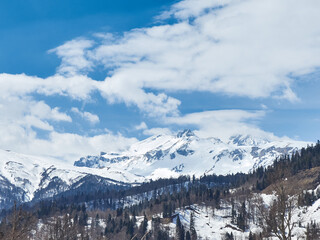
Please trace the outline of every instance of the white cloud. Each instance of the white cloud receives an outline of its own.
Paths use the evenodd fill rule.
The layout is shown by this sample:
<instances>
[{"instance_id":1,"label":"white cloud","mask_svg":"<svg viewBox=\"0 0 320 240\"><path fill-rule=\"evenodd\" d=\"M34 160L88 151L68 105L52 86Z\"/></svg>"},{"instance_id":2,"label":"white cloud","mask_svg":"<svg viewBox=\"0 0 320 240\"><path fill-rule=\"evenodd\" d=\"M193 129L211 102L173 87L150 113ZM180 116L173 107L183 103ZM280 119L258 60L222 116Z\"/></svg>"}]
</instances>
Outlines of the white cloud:
<instances>
[{"instance_id":1,"label":"white cloud","mask_svg":"<svg viewBox=\"0 0 320 240\"><path fill-rule=\"evenodd\" d=\"M56 107L52 109L46 104L42 101L38 101L40 102L36 102L30 106L30 114L37 117L44 119L49 119L57 121L63 121L72 122L72 121L71 117L64 113L59 112L59 108L57 107Z\"/></svg>"},{"instance_id":2,"label":"white cloud","mask_svg":"<svg viewBox=\"0 0 320 240\"><path fill-rule=\"evenodd\" d=\"M268 106L264 104L261 104L261 109L266 110L268 109Z\"/></svg>"},{"instance_id":3,"label":"white cloud","mask_svg":"<svg viewBox=\"0 0 320 240\"><path fill-rule=\"evenodd\" d=\"M135 85L139 82L130 81L126 81L129 76L121 76L121 74L114 78L108 78L103 82L99 83L99 87L98 87L101 92L102 96L106 98L109 102L111 104L119 102L124 102L127 106L136 105L139 109L153 117L163 116L167 114L178 115L178 107L181 102L174 98L170 97L163 93L157 94L150 92L146 92L142 89Z\"/></svg>"},{"instance_id":4,"label":"white cloud","mask_svg":"<svg viewBox=\"0 0 320 240\"><path fill-rule=\"evenodd\" d=\"M94 33L95 40L79 38L70 41L50 51L56 53L62 61L58 71L59 75L47 79L43 88L36 91L46 94L66 94L80 98L87 97L93 90L98 90L109 103L123 102L128 106L136 105L142 112L154 117L165 116L178 116L180 101L170 96L170 92L185 91L189 92L200 91L252 98L275 98L293 102L300 100L291 87L293 79L289 77L311 72L320 65L320 27L317 23L320 19L317 9L320 7L320 2L316 0L305 2L295 0L271 1L241 0L184 0L173 5L170 10L160 15L157 19L173 18L177 22L173 24L161 23L157 26L134 29L120 36L107 33ZM97 82L85 76L89 71L93 71L97 65L102 65L109 71L105 81ZM50 81L55 88L50 89Z\"/></svg>"},{"instance_id":5,"label":"white cloud","mask_svg":"<svg viewBox=\"0 0 320 240\"><path fill-rule=\"evenodd\" d=\"M266 112L261 110L259 111L228 110L227 110L218 110L214 111L209 111L193 113L178 117L172 117L165 119L165 123L170 124L174 124L180 126L191 126L195 128L198 135L202 137L215 137L223 139L227 139L231 136L238 134L248 135L270 139L277 139L272 133L270 133L263 131L257 126L257 122L265 116Z\"/></svg>"},{"instance_id":6,"label":"white cloud","mask_svg":"<svg viewBox=\"0 0 320 240\"><path fill-rule=\"evenodd\" d=\"M77 160L80 157L89 154L98 154L100 150L107 151L120 151L126 148L137 140L134 138L127 138L119 134L114 134L108 131L94 136L82 136L78 134L68 133L60 133L55 129L55 125L61 122L72 122L72 118L67 114L61 111L58 106L51 107L43 100L37 100L33 94L38 94L41 96L64 96L79 101L85 101L90 100L92 91L95 89L95 81L85 76L67 76L55 75L45 79L21 74L16 75L6 74L0 74L0 148L28 154L57 157L70 162ZM100 119L96 115L86 112L79 112L82 116L93 123L97 123ZM39 135L38 129L46 131L46 136Z\"/></svg>"},{"instance_id":7,"label":"white cloud","mask_svg":"<svg viewBox=\"0 0 320 240\"><path fill-rule=\"evenodd\" d=\"M164 12L159 16L156 18L161 20L173 17L177 19L185 20L191 17L196 17L201 15L206 14L206 10L217 8L227 5L227 4L233 2L230 0L203 0L199 1L191 0L183 0L185 1L180 1L173 5L169 11Z\"/></svg>"},{"instance_id":8,"label":"white cloud","mask_svg":"<svg viewBox=\"0 0 320 240\"><path fill-rule=\"evenodd\" d=\"M25 97L15 97L11 97L6 99L0 97L1 108L0 109L0 125L5 128L11 125L13 126L18 125L23 128L27 128L29 132L32 127L38 128L43 130L52 131L53 127L49 122L62 122L60 121L70 122L72 121L71 117L64 113L60 112L58 107L52 108L48 105L42 101L36 101L31 98Z\"/></svg>"},{"instance_id":9,"label":"white cloud","mask_svg":"<svg viewBox=\"0 0 320 240\"><path fill-rule=\"evenodd\" d=\"M109 151L114 152L127 150L129 146L138 140L134 138L127 138L119 134L113 134L108 132L90 137L91 136L82 136L77 134L67 133L60 133L53 131L50 132L48 139L42 139L37 137L34 130L25 128L18 124L10 124L5 127L0 124L0 133L2 137L0 139L0 145L2 149L7 149L22 153L59 158L72 164L81 157L88 155L97 155L101 151Z\"/></svg>"},{"instance_id":10,"label":"white cloud","mask_svg":"<svg viewBox=\"0 0 320 240\"><path fill-rule=\"evenodd\" d=\"M71 75L78 75L79 73L83 73L92 69L93 63L87 59L86 55L88 51L94 44L94 42L89 40L84 39L76 39L69 41L62 45L49 51L49 53L56 53L62 60L62 62L58 69L58 73L62 74Z\"/></svg>"},{"instance_id":11,"label":"white cloud","mask_svg":"<svg viewBox=\"0 0 320 240\"><path fill-rule=\"evenodd\" d=\"M134 128L137 130L143 130L148 128L147 124L145 122L141 122L140 124L135 126Z\"/></svg>"},{"instance_id":12,"label":"white cloud","mask_svg":"<svg viewBox=\"0 0 320 240\"><path fill-rule=\"evenodd\" d=\"M145 122L141 122L139 125L135 126L135 130L140 131L138 130L143 130L142 133L147 136L160 135L164 134L168 134L168 135L172 134L172 131L168 128L162 128L158 127L152 128L148 128L147 124Z\"/></svg>"},{"instance_id":13,"label":"white cloud","mask_svg":"<svg viewBox=\"0 0 320 240\"><path fill-rule=\"evenodd\" d=\"M26 152L27 151L32 154L38 154L46 156L59 157L72 163L74 161L83 156L97 154L101 151L114 152L120 152L128 149L129 146L138 140L134 138L127 138L119 134L114 134L107 132L103 134L92 136L82 136L77 134L52 132L50 135L48 140L34 139L29 146L23 146L27 148L20 151Z\"/></svg>"},{"instance_id":14,"label":"white cloud","mask_svg":"<svg viewBox=\"0 0 320 240\"><path fill-rule=\"evenodd\" d=\"M99 121L100 121L98 116L89 112L85 112L85 111L83 112L78 109L79 108L74 107L70 110L73 112L77 114L83 118L84 119L88 121L93 124L99 123Z\"/></svg>"},{"instance_id":15,"label":"white cloud","mask_svg":"<svg viewBox=\"0 0 320 240\"><path fill-rule=\"evenodd\" d=\"M143 134L147 136L160 135L171 135L172 133L172 131L168 128L153 128L149 129L145 129L143 132Z\"/></svg>"},{"instance_id":16,"label":"white cloud","mask_svg":"<svg viewBox=\"0 0 320 240\"><path fill-rule=\"evenodd\" d=\"M82 100L90 99L90 95L93 91L97 89L97 82L88 77L83 75L71 76L54 75L47 78L41 78L33 76L28 76L24 74L8 74L2 73L0 76L0 97L4 99L10 99L8 98L19 96L19 97L31 95L37 93L42 95L49 96L56 95L67 96L73 99Z\"/></svg>"},{"instance_id":17,"label":"white cloud","mask_svg":"<svg viewBox=\"0 0 320 240\"><path fill-rule=\"evenodd\" d=\"M134 104L143 111L153 116L179 114L178 108L180 104L179 100L167 95L176 91L201 91L253 98L273 98L289 100L293 102L299 99L291 88L291 84L294 80L288 77L311 72L320 65L320 26L314 23L320 22L320 16L317 11L320 7L320 2L316 0L304 2L296 0L273 0L267 1L245 0L222 1L216 0L186 0L176 3L170 10L161 15L162 19L170 16L178 21L174 24L163 24L147 28L134 29L119 37L106 34L105 38L94 46L89 42L90 49L83 51L83 46L76 41L73 47L81 49L76 53L81 53L80 59L84 58L91 63L84 64L84 70L93 64L101 64L110 70L108 75L104 82L100 82L97 87L110 103L123 102L129 105ZM68 42L65 47L69 49L73 42Z\"/></svg>"},{"instance_id":18,"label":"white cloud","mask_svg":"<svg viewBox=\"0 0 320 240\"><path fill-rule=\"evenodd\" d=\"M23 118L23 122L22 126L28 127L26 128L30 130L31 130L31 127L34 127L43 130L49 131L53 131L54 129L52 125L51 125L46 121L44 121L36 117L31 115L28 115Z\"/></svg>"}]
</instances>

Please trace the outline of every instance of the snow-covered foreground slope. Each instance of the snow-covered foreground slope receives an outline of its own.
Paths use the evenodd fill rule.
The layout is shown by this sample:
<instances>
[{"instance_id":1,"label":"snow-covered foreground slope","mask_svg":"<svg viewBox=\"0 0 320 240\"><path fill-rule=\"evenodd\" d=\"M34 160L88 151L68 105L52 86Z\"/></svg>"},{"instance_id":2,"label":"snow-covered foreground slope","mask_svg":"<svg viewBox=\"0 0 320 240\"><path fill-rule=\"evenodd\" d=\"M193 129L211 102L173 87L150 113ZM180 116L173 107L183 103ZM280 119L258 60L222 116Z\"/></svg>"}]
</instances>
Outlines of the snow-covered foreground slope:
<instances>
[{"instance_id":1,"label":"snow-covered foreground slope","mask_svg":"<svg viewBox=\"0 0 320 240\"><path fill-rule=\"evenodd\" d=\"M190 230L190 226L191 212L194 217L194 226L197 233L198 239L210 239L214 240L225 239L226 234L232 234L235 239L244 240L249 238L250 232L258 234L262 231L261 225L258 224L258 221L252 221L252 219L248 221L248 227L244 232L234 223L232 223L232 207L230 202L222 201L219 209L206 205L199 205L195 204L181 209L177 209L173 215L174 217L170 223L162 223L161 228L167 232L168 232L171 237L175 237L176 233L176 224L177 216L179 215L180 220L186 231ZM312 222L319 223L320 215L320 199L318 199L310 206L299 207L295 204L292 211L293 214L292 219L293 226L292 235L292 239L298 240L299 239L306 239L307 226ZM261 197L266 205L269 205L275 197L274 195L256 194L256 197ZM251 203L252 212L250 212L250 217L257 219L259 218L258 212L253 203ZM320 184L315 191L319 196L320 190ZM266 239L279 239L273 235L273 237L263 238ZM152 224L150 219L148 223L150 229ZM297 196L292 196L296 199L297 199ZM248 202L246 205L248 211ZM235 204L241 204L236 202L235 202ZM143 219L141 217L137 219Z\"/></svg>"},{"instance_id":2,"label":"snow-covered foreground slope","mask_svg":"<svg viewBox=\"0 0 320 240\"><path fill-rule=\"evenodd\" d=\"M225 174L241 172L245 173L260 166L267 166L273 163L274 160L281 155L289 154L304 147L309 143L290 140L281 140L273 141L262 138L255 138L249 135L245 136L241 135L234 136L225 141L215 138L201 138L197 136L190 130L186 130L175 135L160 135L151 137L145 140L132 145L129 150L121 153L106 153L102 152L99 156L90 156L84 157L75 162L75 166L92 168L121 169L133 174L153 179L161 177L176 177L182 174L186 174L200 176L204 174Z\"/></svg>"},{"instance_id":3,"label":"snow-covered foreground slope","mask_svg":"<svg viewBox=\"0 0 320 240\"><path fill-rule=\"evenodd\" d=\"M186 230L189 230L191 212L194 216L195 229L197 233L198 239L213 239L217 240L220 239L224 239L225 234L232 232L234 237L237 239L248 239L249 232L243 232L235 225L231 223L231 218L229 213L231 210L230 206L226 205L220 210L214 209L208 206L191 205L192 206L176 211L176 213L179 217L182 224ZM174 237L176 232L176 221L177 217L175 217L172 223L167 224L163 224L162 227L168 231L171 237Z\"/></svg>"}]
</instances>

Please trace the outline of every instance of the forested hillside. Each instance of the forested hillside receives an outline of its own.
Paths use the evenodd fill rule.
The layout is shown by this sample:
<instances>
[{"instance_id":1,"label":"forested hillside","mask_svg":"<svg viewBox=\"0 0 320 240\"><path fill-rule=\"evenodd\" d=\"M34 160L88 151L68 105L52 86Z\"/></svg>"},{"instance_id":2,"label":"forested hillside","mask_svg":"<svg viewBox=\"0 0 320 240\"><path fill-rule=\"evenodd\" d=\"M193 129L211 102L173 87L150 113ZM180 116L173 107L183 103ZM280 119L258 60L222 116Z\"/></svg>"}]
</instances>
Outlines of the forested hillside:
<instances>
[{"instance_id":1,"label":"forested hillside","mask_svg":"<svg viewBox=\"0 0 320 240\"><path fill-rule=\"evenodd\" d=\"M265 239L271 237L278 239L320 239L320 233L319 224L315 221L320 215L318 211L320 192L320 142L315 145L304 148L290 156L286 156L275 160L274 164L266 168L261 167L248 174L235 174L223 176L211 175L205 175L199 178L184 176L174 179L160 179L129 188L98 189L89 194L79 191L72 191L63 193L49 200L21 205L16 204L10 211L3 210L1 214L0 239L151 239L253 239Z\"/></svg>"}]
</instances>

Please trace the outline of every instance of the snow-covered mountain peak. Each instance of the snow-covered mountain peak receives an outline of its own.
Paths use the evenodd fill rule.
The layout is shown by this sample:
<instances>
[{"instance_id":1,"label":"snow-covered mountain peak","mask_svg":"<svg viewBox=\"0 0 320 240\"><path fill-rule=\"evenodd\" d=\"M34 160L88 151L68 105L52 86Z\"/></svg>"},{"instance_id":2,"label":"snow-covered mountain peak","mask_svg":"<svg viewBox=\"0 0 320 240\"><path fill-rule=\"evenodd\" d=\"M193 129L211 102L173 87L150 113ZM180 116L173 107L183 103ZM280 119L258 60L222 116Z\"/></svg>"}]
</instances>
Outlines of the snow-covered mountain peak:
<instances>
[{"instance_id":1,"label":"snow-covered mountain peak","mask_svg":"<svg viewBox=\"0 0 320 240\"><path fill-rule=\"evenodd\" d=\"M176 136L179 138L186 138L190 137L195 136L195 134L192 130L188 129L185 129L185 130L178 132Z\"/></svg>"},{"instance_id":2,"label":"snow-covered mountain peak","mask_svg":"<svg viewBox=\"0 0 320 240\"><path fill-rule=\"evenodd\" d=\"M229 142L230 144L234 144L238 146L256 146L265 144L270 142L272 141L266 138L259 137L255 137L251 135L243 135L237 134L239 135L234 135L230 137Z\"/></svg>"},{"instance_id":3,"label":"snow-covered mountain peak","mask_svg":"<svg viewBox=\"0 0 320 240\"><path fill-rule=\"evenodd\" d=\"M116 154L106 154L98 156L92 156L84 157L75 162L75 166L83 166L91 168L103 168L112 169L115 167L146 178L171 177L177 174L201 175L205 173L210 174L214 173L219 174L224 174L242 172L247 172L260 166L268 166L278 157L285 154L289 154L307 145L309 143L290 140L279 140L277 141L263 137L255 137L251 135L239 135L233 136L226 140L211 137L207 138L201 138L195 135L192 131L187 129L175 135L159 135L150 137L142 141L136 143L127 151Z\"/></svg>"}]
</instances>

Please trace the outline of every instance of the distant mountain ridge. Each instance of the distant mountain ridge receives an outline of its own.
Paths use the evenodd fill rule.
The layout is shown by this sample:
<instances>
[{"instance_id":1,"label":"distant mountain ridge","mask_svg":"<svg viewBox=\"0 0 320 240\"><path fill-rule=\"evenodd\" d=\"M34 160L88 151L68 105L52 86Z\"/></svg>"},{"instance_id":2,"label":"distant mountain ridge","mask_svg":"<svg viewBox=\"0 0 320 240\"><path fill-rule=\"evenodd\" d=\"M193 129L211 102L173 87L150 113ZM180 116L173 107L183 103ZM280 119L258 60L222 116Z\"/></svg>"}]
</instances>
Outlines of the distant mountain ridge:
<instances>
[{"instance_id":1,"label":"distant mountain ridge","mask_svg":"<svg viewBox=\"0 0 320 240\"><path fill-rule=\"evenodd\" d=\"M91 156L83 157L74 163L75 166L93 168L120 169L145 178L175 177L180 174L195 175L199 176L205 174L225 174L241 172L248 172L260 166L267 166L273 163L276 158L286 154L290 154L306 146L309 143L291 140L284 140L272 141L265 138L256 138L249 135L235 135L224 141L215 137L207 138L200 138L192 131L187 129L180 132L176 135L159 135L148 138L132 145L129 150L121 153L110 153L102 152L97 156Z\"/></svg>"}]
</instances>

